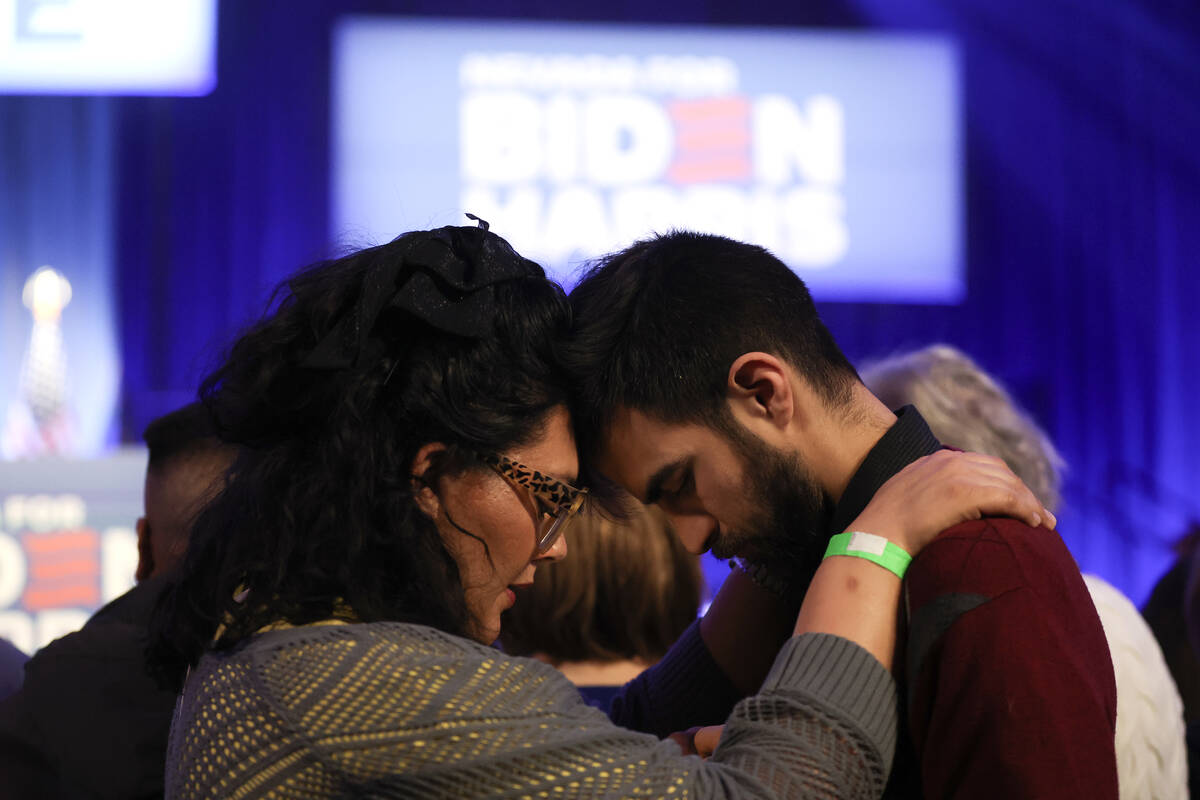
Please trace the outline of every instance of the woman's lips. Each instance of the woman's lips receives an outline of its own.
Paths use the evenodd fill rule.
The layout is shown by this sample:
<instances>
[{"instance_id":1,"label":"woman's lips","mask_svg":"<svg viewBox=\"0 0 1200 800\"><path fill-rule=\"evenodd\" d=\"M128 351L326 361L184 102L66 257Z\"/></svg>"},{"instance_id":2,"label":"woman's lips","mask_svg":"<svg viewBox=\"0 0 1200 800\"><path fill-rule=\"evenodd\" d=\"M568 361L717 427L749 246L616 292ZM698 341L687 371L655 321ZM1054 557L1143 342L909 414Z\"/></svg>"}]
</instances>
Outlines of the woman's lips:
<instances>
[{"instance_id":1,"label":"woman's lips","mask_svg":"<svg viewBox=\"0 0 1200 800\"><path fill-rule=\"evenodd\" d=\"M516 603L516 591L527 588L533 585L532 581L522 583L515 583L505 588L505 592L509 602L509 608Z\"/></svg>"}]
</instances>

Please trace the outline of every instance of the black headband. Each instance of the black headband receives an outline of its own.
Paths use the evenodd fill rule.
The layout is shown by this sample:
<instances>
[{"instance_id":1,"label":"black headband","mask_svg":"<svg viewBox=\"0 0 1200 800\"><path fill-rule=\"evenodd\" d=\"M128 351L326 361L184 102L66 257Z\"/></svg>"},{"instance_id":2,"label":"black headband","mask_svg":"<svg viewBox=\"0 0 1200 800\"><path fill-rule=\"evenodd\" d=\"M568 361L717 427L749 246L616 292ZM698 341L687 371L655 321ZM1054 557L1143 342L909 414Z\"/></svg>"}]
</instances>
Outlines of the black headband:
<instances>
[{"instance_id":1,"label":"black headband","mask_svg":"<svg viewBox=\"0 0 1200 800\"><path fill-rule=\"evenodd\" d=\"M366 272L358 300L303 360L302 366L317 369L339 369L358 365L380 354L381 344L370 345L369 336L380 314L387 308L401 309L441 331L465 337L482 338L490 333L494 312L494 285L519 278L545 276L540 266L518 255L504 239L488 231L488 224L469 213L467 217L477 221L478 227L447 227L401 236L385 249L390 250Z\"/></svg>"}]
</instances>

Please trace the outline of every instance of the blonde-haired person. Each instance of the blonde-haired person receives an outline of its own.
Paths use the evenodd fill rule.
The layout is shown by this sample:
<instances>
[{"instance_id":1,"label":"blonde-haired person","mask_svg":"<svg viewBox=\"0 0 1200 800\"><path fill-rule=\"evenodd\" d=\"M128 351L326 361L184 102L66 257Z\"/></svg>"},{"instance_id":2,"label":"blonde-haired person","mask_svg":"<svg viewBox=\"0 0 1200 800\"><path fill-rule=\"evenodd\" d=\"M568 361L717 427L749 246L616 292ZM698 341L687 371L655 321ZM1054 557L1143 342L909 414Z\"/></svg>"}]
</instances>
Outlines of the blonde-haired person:
<instances>
[{"instance_id":1,"label":"blonde-haired person","mask_svg":"<svg viewBox=\"0 0 1200 800\"><path fill-rule=\"evenodd\" d=\"M912 404L918 409L936 436L944 443L960 449L990 454L1002 458L1050 510L1055 511L1061 504L1061 474L1066 464L1053 444L1029 414L1014 402L1006 389L962 352L948 345L937 344L870 363L860 372L864 382L890 409Z\"/></svg>"},{"instance_id":2,"label":"blonde-haired person","mask_svg":"<svg viewBox=\"0 0 1200 800\"><path fill-rule=\"evenodd\" d=\"M598 513L585 514L567 533L572 558L543 566L519 595L519 602L504 614L500 640L507 654L532 657L553 665L577 686L588 703L606 710L622 686L659 661L697 618L705 586L698 558L687 551L659 509L637 504L627 520L615 520Z\"/></svg>"},{"instance_id":3,"label":"blonde-haired person","mask_svg":"<svg viewBox=\"0 0 1200 800\"><path fill-rule=\"evenodd\" d=\"M1001 457L1051 511L1057 513L1061 500L1061 474L1066 464L1046 434L997 381L961 351L942 343L868 363L860 372L863 382L891 409L913 404L926 420L935 436L945 445ZM1118 703L1116 741L1120 797L1124 800L1147 798L1186 798L1188 779L1182 701L1153 634L1134 605L1121 592L1096 575L1084 575L1108 640L1117 684Z\"/></svg>"}]
</instances>

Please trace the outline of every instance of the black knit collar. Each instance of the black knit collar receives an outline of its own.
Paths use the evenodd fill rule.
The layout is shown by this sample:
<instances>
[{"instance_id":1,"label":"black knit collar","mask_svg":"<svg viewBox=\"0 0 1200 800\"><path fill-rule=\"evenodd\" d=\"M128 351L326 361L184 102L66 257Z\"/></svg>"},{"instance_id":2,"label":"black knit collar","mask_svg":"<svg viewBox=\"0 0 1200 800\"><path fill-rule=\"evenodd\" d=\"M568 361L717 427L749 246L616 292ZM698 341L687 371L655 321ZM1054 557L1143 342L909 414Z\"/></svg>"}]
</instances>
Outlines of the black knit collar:
<instances>
[{"instance_id":1,"label":"black knit collar","mask_svg":"<svg viewBox=\"0 0 1200 800\"><path fill-rule=\"evenodd\" d=\"M915 408L909 404L897 411L897 421L880 439L870 451L848 484L835 510L828 533L832 535L843 531L863 510L883 483L910 463L941 448L941 444L930 430L927 424Z\"/></svg>"}]
</instances>

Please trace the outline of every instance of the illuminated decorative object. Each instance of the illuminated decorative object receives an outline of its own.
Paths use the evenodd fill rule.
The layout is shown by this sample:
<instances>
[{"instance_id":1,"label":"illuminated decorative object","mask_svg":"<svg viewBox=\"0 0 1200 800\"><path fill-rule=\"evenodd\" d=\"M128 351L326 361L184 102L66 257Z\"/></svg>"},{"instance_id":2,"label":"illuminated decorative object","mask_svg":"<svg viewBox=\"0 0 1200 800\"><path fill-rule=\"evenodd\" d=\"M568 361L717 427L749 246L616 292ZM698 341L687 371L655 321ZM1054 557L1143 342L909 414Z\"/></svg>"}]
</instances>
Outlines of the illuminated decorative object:
<instances>
[{"instance_id":1,"label":"illuminated decorative object","mask_svg":"<svg viewBox=\"0 0 1200 800\"><path fill-rule=\"evenodd\" d=\"M16 400L10 407L3 439L4 455L11 458L27 458L36 456L69 453L72 449L70 409L67 398L67 361L60 322L63 310L70 301L72 293L70 282L62 274L48 266L42 266L25 282L21 299L34 318L28 348L22 361Z\"/></svg>"}]
</instances>

